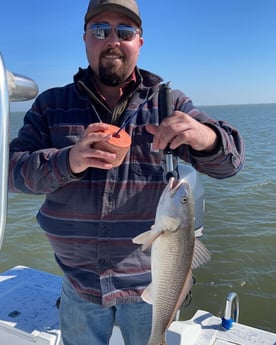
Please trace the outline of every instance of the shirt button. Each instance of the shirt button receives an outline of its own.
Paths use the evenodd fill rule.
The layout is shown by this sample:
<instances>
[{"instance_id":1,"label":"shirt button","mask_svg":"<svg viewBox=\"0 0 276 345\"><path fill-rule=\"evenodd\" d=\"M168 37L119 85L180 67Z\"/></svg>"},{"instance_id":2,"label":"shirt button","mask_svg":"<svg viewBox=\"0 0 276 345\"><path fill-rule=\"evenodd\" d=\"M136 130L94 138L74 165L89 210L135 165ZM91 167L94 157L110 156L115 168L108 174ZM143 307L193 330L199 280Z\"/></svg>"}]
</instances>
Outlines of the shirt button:
<instances>
[{"instance_id":1,"label":"shirt button","mask_svg":"<svg viewBox=\"0 0 276 345\"><path fill-rule=\"evenodd\" d=\"M99 266L101 266L105 265L106 261L104 258L100 258L98 261Z\"/></svg>"},{"instance_id":2,"label":"shirt button","mask_svg":"<svg viewBox=\"0 0 276 345\"><path fill-rule=\"evenodd\" d=\"M100 272L104 272L106 267L106 260L104 258L100 258L98 261L98 271Z\"/></svg>"},{"instance_id":3,"label":"shirt button","mask_svg":"<svg viewBox=\"0 0 276 345\"><path fill-rule=\"evenodd\" d=\"M107 236L108 232L108 228L107 227L103 227L100 232L102 236Z\"/></svg>"}]
</instances>

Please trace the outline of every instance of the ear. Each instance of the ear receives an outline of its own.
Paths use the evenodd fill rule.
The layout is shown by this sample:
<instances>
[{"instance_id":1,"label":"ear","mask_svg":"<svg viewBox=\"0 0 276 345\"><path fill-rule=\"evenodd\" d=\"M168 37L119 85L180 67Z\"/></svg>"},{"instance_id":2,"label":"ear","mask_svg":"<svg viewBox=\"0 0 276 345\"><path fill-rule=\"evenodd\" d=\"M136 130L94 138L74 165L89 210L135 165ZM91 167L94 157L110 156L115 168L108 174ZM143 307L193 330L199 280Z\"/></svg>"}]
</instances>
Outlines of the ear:
<instances>
[{"instance_id":1,"label":"ear","mask_svg":"<svg viewBox=\"0 0 276 345\"><path fill-rule=\"evenodd\" d=\"M144 41L143 37L140 37L140 48L143 46L144 42Z\"/></svg>"},{"instance_id":2,"label":"ear","mask_svg":"<svg viewBox=\"0 0 276 345\"><path fill-rule=\"evenodd\" d=\"M83 35L83 41L86 42L86 36L87 32L85 31Z\"/></svg>"}]
</instances>

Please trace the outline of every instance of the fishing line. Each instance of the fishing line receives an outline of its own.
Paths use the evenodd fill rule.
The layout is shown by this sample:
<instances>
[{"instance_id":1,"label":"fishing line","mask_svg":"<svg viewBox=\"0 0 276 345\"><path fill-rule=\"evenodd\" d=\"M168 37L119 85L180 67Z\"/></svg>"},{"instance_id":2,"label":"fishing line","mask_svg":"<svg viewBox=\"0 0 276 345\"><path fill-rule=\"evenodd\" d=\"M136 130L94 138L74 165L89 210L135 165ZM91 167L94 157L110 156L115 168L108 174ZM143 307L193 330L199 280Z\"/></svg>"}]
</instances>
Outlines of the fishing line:
<instances>
[{"instance_id":1,"label":"fishing line","mask_svg":"<svg viewBox=\"0 0 276 345\"><path fill-rule=\"evenodd\" d=\"M118 131L112 135L115 137L118 136L121 130L125 128L130 122L133 117L135 117L144 105L149 101L159 92L159 88L157 88L146 100L141 103L135 112L126 119L120 127ZM166 85L169 85L170 83L171 82L167 82Z\"/></svg>"}]
</instances>

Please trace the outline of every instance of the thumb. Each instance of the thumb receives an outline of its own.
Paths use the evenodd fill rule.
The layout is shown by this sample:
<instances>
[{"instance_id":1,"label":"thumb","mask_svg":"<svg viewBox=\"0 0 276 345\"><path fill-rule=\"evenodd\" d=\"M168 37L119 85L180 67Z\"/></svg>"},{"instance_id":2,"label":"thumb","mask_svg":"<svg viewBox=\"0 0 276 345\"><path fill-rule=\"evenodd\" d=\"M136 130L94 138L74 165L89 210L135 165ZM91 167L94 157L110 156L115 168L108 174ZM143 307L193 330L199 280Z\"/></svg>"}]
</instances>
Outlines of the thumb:
<instances>
[{"instance_id":1,"label":"thumb","mask_svg":"<svg viewBox=\"0 0 276 345\"><path fill-rule=\"evenodd\" d=\"M147 126L146 124L146 129L150 134L155 135L157 131L158 126L157 125L149 124Z\"/></svg>"}]
</instances>

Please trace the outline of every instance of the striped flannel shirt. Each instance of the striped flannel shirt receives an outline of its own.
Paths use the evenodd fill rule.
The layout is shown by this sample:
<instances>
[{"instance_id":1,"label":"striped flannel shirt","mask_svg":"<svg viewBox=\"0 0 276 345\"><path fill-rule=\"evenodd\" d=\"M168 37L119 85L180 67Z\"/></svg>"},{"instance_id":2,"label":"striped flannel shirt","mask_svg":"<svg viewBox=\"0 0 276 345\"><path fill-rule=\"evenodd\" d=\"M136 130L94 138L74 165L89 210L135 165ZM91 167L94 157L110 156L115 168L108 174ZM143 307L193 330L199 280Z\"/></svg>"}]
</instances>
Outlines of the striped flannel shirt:
<instances>
[{"instance_id":1,"label":"striped flannel shirt","mask_svg":"<svg viewBox=\"0 0 276 345\"><path fill-rule=\"evenodd\" d=\"M113 113L108 108L90 83L92 70L88 68L79 70L72 84L47 90L38 96L31 108L25 115L24 123L17 137L10 143L10 162L9 185L10 191L36 194L45 194L45 200L38 213L37 220L52 245L57 262L68 277L77 291L83 298L107 307L120 303L129 303L141 301L141 293L151 280L150 250L142 251L138 245L132 243L132 238L150 228L154 221L156 208L160 195L164 188L162 164L163 152L151 152L152 135L145 130L145 124L158 124L158 94L145 102L159 86L161 78L149 72L136 68L136 83L125 94ZM180 159L190 163L198 170L216 178L223 178L237 174L243 163L243 143L237 130L223 121L216 121L194 107L191 100L178 90L172 90L172 110L180 110L216 129L221 143L214 152L207 154L196 152L184 144L176 150ZM91 123L98 122L98 115L106 122L115 122L120 125L127 120L126 130L132 138L132 145L122 165L107 171L91 167L78 176L73 175L68 164L68 154L71 147L77 142L87 126ZM118 116L113 116L116 111Z\"/></svg>"}]
</instances>

